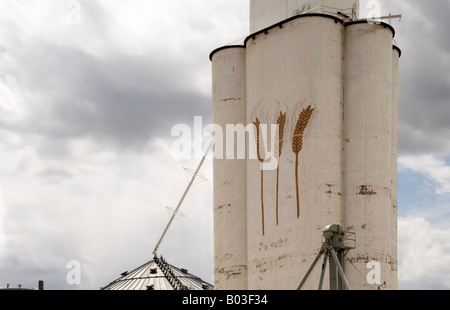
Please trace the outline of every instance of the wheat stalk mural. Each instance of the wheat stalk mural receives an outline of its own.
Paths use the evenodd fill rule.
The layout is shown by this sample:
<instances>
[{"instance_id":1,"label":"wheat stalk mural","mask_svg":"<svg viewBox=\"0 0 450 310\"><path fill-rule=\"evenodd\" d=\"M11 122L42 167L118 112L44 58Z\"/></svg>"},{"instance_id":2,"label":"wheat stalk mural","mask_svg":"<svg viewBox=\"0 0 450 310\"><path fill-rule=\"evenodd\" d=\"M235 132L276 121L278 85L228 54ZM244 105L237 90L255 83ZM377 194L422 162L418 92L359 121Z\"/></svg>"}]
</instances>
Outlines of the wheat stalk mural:
<instances>
[{"instance_id":1,"label":"wheat stalk mural","mask_svg":"<svg viewBox=\"0 0 450 310\"><path fill-rule=\"evenodd\" d=\"M278 161L280 160L282 153L283 146L286 121L286 113L284 113L284 115L281 111L280 113L277 120L277 126L274 143L274 153ZM278 162L277 172L276 189L276 223L278 226L279 222L278 212L279 208L278 204L279 196L279 179L280 167L280 163Z\"/></svg>"},{"instance_id":2,"label":"wheat stalk mural","mask_svg":"<svg viewBox=\"0 0 450 310\"><path fill-rule=\"evenodd\" d=\"M264 142L263 138L261 134L261 127L260 129L261 124L258 118L256 118L256 122L252 123L255 127L255 134L257 157L259 161L261 164L260 170L261 176L261 199L262 221L262 232L263 236L265 234L264 227L264 175L264 171L262 165L264 163L266 155L265 153Z\"/></svg>"},{"instance_id":3,"label":"wheat stalk mural","mask_svg":"<svg viewBox=\"0 0 450 310\"><path fill-rule=\"evenodd\" d=\"M297 218L301 217L300 216L299 188L298 166L299 164L299 154L303 147L303 138L305 130L310 120L315 109L311 108L311 106L306 107L308 108L303 109L299 116L293 135L292 142L292 147L293 151L296 155L295 171L296 187L297 209Z\"/></svg>"}]
</instances>

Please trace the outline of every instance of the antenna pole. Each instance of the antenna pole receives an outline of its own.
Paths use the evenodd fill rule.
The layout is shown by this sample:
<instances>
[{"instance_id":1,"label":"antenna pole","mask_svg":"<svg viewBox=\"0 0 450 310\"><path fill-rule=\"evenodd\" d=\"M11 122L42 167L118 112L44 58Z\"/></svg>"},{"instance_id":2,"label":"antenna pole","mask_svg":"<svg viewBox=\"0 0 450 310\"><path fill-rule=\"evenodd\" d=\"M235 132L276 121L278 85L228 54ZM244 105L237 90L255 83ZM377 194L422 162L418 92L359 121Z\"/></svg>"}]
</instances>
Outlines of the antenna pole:
<instances>
[{"instance_id":1,"label":"antenna pole","mask_svg":"<svg viewBox=\"0 0 450 310\"><path fill-rule=\"evenodd\" d=\"M209 146L202 159L197 169L193 175L192 178L183 195L179 202L177 207L173 213L163 233L153 251L153 255L157 257L157 251L170 226L171 225L187 194L194 182L206 158L206 157L210 150L213 144L213 140Z\"/></svg>"}]
</instances>

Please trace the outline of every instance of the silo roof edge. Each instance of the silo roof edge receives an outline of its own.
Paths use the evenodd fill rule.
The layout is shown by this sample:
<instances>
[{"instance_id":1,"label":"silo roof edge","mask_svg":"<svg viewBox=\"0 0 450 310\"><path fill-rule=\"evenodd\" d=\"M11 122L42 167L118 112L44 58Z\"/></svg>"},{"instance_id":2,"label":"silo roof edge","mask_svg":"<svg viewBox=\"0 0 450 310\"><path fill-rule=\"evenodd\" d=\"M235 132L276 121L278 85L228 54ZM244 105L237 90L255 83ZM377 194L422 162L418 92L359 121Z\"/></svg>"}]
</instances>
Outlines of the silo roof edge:
<instances>
[{"instance_id":1,"label":"silo roof edge","mask_svg":"<svg viewBox=\"0 0 450 310\"><path fill-rule=\"evenodd\" d=\"M398 46L394 45L393 44L393 49L398 51L399 55L400 58L402 54L402 51Z\"/></svg>"},{"instance_id":2,"label":"silo roof edge","mask_svg":"<svg viewBox=\"0 0 450 310\"><path fill-rule=\"evenodd\" d=\"M343 20L338 17L332 15L319 13L309 13L307 14L297 15L289 18L277 23L249 35L245 40L243 45L229 45L218 48L212 51L209 56L209 57L212 62L212 57L213 57L215 53L219 52L221 50L229 48L246 48L247 41L251 38L252 38L262 33L264 33L274 28L279 27L288 22L299 18L308 17L321 17L330 18L342 24L343 24Z\"/></svg>"},{"instance_id":3,"label":"silo roof edge","mask_svg":"<svg viewBox=\"0 0 450 310\"><path fill-rule=\"evenodd\" d=\"M247 48L243 45L225 45L227 46L223 46L216 49L211 52L209 56L209 58L212 62L212 59L215 53L216 53L222 50L232 48Z\"/></svg>"},{"instance_id":4,"label":"silo roof edge","mask_svg":"<svg viewBox=\"0 0 450 310\"><path fill-rule=\"evenodd\" d=\"M254 38L259 34L266 33L273 28L280 27L284 24L288 22L299 18L306 17L324 17L333 19L337 22L341 23L345 26L350 26L355 24L368 23L372 22L366 19L353 21L349 22L345 22L338 17L331 15L319 13L310 13L308 14L297 15L287 19L265 28L247 36L243 44L244 45L229 45L220 47L214 50L210 53L209 58L212 61L214 54L222 50L229 48L246 48L247 43L249 39ZM389 23L381 22L377 21L376 23L385 27L391 30L394 38L396 34L395 30ZM393 48L398 50L400 57L402 52L398 47L394 45Z\"/></svg>"},{"instance_id":5,"label":"silo roof edge","mask_svg":"<svg viewBox=\"0 0 450 310\"><path fill-rule=\"evenodd\" d=\"M317 13L310 13L306 14L303 14L294 16L282 21L251 34L246 38L244 42L244 46L246 46L248 40L255 37L260 34L265 33L274 28L279 27L286 23L299 18L308 17L323 17L333 19L337 22L343 24L343 20L335 16L327 14Z\"/></svg>"},{"instance_id":6,"label":"silo roof edge","mask_svg":"<svg viewBox=\"0 0 450 310\"><path fill-rule=\"evenodd\" d=\"M347 22L343 25L347 26L351 26L352 25L365 23L370 24L374 24L381 25L391 30L393 34L393 38L395 37L396 33L395 29L390 24L383 22L370 20L364 19L360 19L362 20L350 21L352 22Z\"/></svg>"}]
</instances>

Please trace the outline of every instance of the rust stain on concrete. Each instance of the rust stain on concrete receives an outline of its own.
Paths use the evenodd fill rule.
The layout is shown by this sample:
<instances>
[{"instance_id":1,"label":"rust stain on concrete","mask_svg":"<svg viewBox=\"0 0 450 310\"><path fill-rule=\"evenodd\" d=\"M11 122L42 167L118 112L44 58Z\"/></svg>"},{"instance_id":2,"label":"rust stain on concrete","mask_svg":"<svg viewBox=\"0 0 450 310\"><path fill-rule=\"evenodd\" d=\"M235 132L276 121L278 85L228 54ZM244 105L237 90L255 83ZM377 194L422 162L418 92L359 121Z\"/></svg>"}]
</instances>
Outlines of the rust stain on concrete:
<instances>
[{"instance_id":1,"label":"rust stain on concrete","mask_svg":"<svg viewBox=\"0 0 450 310\"><path fill-rule=\"evenodd\" d=\"M218 209L220 210L220 209L224 208L231 207L231 204L222 204L224 205L219 205Z\"/></svg>"},{"instance_id":2,"label":"rust stain on concrete","mask_svg":"<svg viewBox=\"0 0 450 310\"><path fill-rule=\"evenodd\" d=\"M229 98L221 100L218 102L222 102L235 101L240 101L243 99L239 98Z\"/></svg>"},{"instance_id":3,"label":"rust stain on concrete","mask_svg":"<svg viewBox=\"0 0 450 310\"><path fill-rule=\"evenodd\" d=\"M378 193L374 191L371 186L367 185L361 185L359 189L360 189L359 195L368 196L376 195Z\"/></svg>"},{"instance_id":4,"label":"rust stain on concrete","mask_svg":"<svg viewBox=\"0 0 450 310\"><path fill-rule=\"evenodd\" d=\"M337 185L329 184L325 184L328 189L325 193L331 195L331 194L335 194L339 196L341 196L343 195L339 192L335 192L334 193L333 188L338 187Z\"/></svg>"},{"instance_id":5,"label":"rust stain on concrete","mask_svg":"<svg viewBox=\"0 0 450 310\"><path fill-rule=\"evenodd\" d=\"M281 247L286 243L288 239L286 238L284 239L280 239L276 242L272 242L270 245L272 248L276 248Z\"/></svg>"},{"instance_id":6,"label":"rust stain on concrete","mask_svg":"<svg viewBox=\"0 0 450 310\"><path fill-rule=\"evenodd\" d=\"M226 268L221 268L217 270L217 273L220 274L226 275L226 279L228 280L236 277L242 275L242 272L244 272L247 270L247 266L245 265L235 265L226 270L224 269Z\"/></svg>"}]
</instances>

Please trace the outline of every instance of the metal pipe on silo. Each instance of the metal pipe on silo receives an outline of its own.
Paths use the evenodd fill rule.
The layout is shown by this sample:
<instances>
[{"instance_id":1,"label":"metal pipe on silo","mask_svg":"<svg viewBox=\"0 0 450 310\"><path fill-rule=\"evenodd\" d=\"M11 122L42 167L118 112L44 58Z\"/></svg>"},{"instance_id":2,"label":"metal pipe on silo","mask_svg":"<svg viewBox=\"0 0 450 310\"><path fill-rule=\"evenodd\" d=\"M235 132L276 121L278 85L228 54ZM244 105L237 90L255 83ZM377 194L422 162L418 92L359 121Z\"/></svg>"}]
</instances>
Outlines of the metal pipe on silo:
<instances>
[{"instance_id":1,"label":"metal pipe on silo","mask_svg":"<svg viewBox=\"0 0 450 310\"><path fill-rule=\"evenodd\" d=\"M396 265L396 253L393 239L392 215L393 171L393 154L392 150L393 138L393 89L392 85L393 75L392 43L394 31L390 25L384 23L374 24L359 21L346 24L345 55L344 85L345 145L345 167L344 171L345 189L345 228L356 233L356 248L348 253L345 265L347 277L352 287L363 289L373 289L373 285L362 276L368 274L367 263L373 261L380 263L381 282L386 281L387 287L393 289L397 288Z\"/></svg>"},{"instance_id":2,"label":"metal pipe on silo","mask_svg":"<svg viewBox=\"0 0 450 310\"><path fill-rule=\"evenodd\" d=\"M326 224L343 224L342 177L343 153L342 145L343 125L343 73L342 69L344 28L341 20L330 15L313 14L294 17L251 35L246 39L247 55L247 123L252 124L258 118L262 124L276 124L278 115L286 113L287 119L282 153L279 162L279 179L276 170L263 171L263 186L261 186L261 166L257 159L249 159L247 165L247 181L248 281L248 289L295 289L319 251L322 240L322 230ZM316 289L319 281L320 270L315 270L305 289ZM301 115L309 107L314 111L307 123L299 126ZM302 137L301 152L294 153L293 137L298 134ZM265 234L261 230L261 223L265 224ZM262 218L262 201L264 205L264 218ZM278 214L276 209L278 196Z\"/></svg>"},{"instance_id":3,"label":"metal pipe on silo","mask_svg":"<svg viewBox=\"0 0 450 310\"><path fill-rule=\"evenodd\" d=\"M246 199L247 195L246 182L246 159L237 159L238 137L234 140L234 150L227 150L227 141L234 137L227 136L226 124L235 125L239 124L246 125L246 55L244 46L229 46L211 52L212 68L213 100L213 122L221 127L224 136L222 148L225 154L216 154L213 161L214 179L214 244L215 268L214 273L215 289L222 290L247 290L247 218ZM227 159L226 152L235 151L232 159Z\"/></svg>"}]
</instances>

